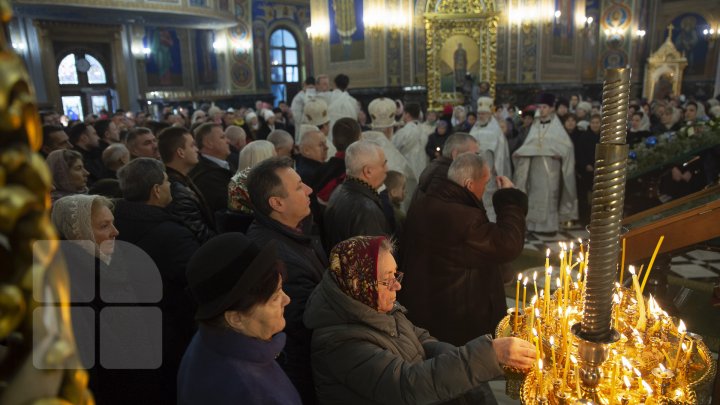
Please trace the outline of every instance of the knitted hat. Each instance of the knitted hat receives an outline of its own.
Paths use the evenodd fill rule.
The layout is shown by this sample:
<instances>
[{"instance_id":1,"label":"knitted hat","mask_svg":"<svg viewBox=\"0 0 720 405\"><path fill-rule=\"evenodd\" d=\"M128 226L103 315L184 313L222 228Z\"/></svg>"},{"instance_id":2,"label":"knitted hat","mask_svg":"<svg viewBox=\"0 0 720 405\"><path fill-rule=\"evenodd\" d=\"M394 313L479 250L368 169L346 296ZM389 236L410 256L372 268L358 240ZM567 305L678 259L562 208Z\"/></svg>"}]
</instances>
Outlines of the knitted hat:
<instances>
[{"instance_id":1,"label":"knitted hat","mask_svg":"<svg viewBox=\"0 0 720 405\"><path fill-rule=\"evenodd\" d=\"M265 273L274 269L278 260L276 244L273 240L261 248L251 241L243 233L231 232L216 236L201 246L195 253L187 264L187 276L188 288L198 304L196 319L201 320L211 319L222 314L238 301L241 296L250 293Z\"/></svg>"},{"instance_id":2,"label":"knitted hat","mask_svg":"<svg viewBox=\"0 0 720 405\"><path fill-rule=\"evenodd\" d=\"M582 101L576 106L576 110L582 110L588 113L592 110L592 104L586 101Z\"/></svg>"},{"instance_id":3,"label":"knitted hat","mask_svg":"<svg viewBox=\"0 0 720 405\"><path fill-rule=\"evenodd\" d=\"M371 118L371 127L374 129L382 129L394 126L395 122L396 105L394 101L388 98L382 97L373 100L367 108Z\"/></svg>"},{"instance_id":4,"label":"knitted hat","mask_svg":"<svg viewBox=\"0 0 720 405\"><path fill-rule=\"evenodd\" d=\"M320 99L313 99L306 103L303 112L304 119L303 124L315 125L315 126L319 127L329 122L328 109L326 102Z\"/></svg>"},{"instance_id":5,"label":"knitted hat","mask_svg":"<svg viewBox=\"0 0 720 405\"><path fill-rule=\"evenodd\" d=\"M263 110L262 111L262 115L263 119L267 121L268 120L275 117L275 115L271 110L265 109Z\"/></svg>"}]
</instances>

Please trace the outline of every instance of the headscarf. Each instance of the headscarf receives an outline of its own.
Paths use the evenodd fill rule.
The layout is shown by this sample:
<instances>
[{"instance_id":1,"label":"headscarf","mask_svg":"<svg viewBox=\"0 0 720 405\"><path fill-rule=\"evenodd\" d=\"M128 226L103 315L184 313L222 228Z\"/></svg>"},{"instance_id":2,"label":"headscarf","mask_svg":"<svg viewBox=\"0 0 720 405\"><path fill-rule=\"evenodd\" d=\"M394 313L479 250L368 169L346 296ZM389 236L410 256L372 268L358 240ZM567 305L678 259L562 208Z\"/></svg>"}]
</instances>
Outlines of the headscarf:
<instances>
[{"instance_id":1,"label":"headscarf","mask_svg":"<svg viewBox=\"0 0 720 405\"><path fill-rule=\"evenodd\" d=\"M60 150L55 150L48 155L46 162L49 168L53 181L53 189L51 193L52 200L55 201L62 197L77 194L87 194L88 190L87 186L81 190L74 189L69 177L70 165L69 167L66 161L65 154L67 152L72 153L72 151ZM78 159L82 160L82 156L78 156Z\"/></svg>"},{"instance_id":2,"label":"headscarf","mask_svg":"<svg viewBox=\"0 0 720 405\"><path fill-rule=\"evenodd\" d=\"M378 307L378 289L377 280L379 251L381 244L387 238L383 236L357 236L338 243L332 250L330 254L330 270L337 284L344 293L350 297L365 304L376 311Z\"/></svg>"},{"instance_id":3,"label":"headscarf","mask_svg":"<svg viewBox=\"0 0 720 405\"><path fill-rule=\"evenodd\" d=\"M95 200L103 197L95 195L76 194L61 198L54 203L52 208L51 219L61 236L66 240L75 242L90 254L98 257L108 264L110 258L103 254L97 247L92 227L92 207ZM92 243L87 243L82 241L91 241Z\"/></svg>"}]
</instances>

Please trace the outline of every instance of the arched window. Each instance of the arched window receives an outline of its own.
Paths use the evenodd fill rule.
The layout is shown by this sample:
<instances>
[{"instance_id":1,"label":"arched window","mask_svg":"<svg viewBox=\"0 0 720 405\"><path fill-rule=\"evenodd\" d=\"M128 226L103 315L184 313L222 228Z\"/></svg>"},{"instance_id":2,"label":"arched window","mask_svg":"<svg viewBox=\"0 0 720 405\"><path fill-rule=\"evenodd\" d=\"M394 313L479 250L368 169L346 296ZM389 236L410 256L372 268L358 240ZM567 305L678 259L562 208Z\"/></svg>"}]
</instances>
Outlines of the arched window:
<instances>
[{"instance_id":1,"label":"arched window","mask_svg":"<svg viewBox=\"0 0 720 405\"><path fill-rule=\"evenodd\" d=\"M287 100L287 89L288 83L299 83L299 52L297 40L293 34L287 29L280 28L273 31L270 37L271 86L271 89L274 96L276 105L281 100Z\"/></svg>"},{"instance_id":2,"label":"arched window","mask_svg":"<svg viewBox=\"0 0 720 405\"><path fill-rule=\"evenodd\" d=\"M108 88L108 78L105 68L98 58L88 53L77 51L66 54L60 61L57 72L61 91L61 98L64 113L72 119L83 120L85 111L97 114L103 110L110 111L110 107L114 104L111 93Z\"/></svg>"}]
</instances>

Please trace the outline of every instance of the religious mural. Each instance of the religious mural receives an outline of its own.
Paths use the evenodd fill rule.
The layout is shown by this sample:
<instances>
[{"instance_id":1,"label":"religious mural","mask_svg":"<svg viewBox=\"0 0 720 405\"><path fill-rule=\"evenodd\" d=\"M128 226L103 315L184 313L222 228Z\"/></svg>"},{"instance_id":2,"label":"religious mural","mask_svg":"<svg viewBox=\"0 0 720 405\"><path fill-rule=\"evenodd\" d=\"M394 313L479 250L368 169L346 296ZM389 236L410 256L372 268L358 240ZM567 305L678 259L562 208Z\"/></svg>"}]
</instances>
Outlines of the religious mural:
<instances>
[{"instance_id":1,"label":"religious mural","mask_svg":"<svg viewBox=\"0 0 720 405\"><path fill-rule=\"evenodd\" d=\"M265 25L259 22L253 22L253 46L255 65L255 78L257 89L265 89L269 88L268 81L269 73L267 57L269 52L267 46L267 30Z\"/></svg>"},{"instance_id":2,"label":"religious mural","mask_svg":"<svg viewBox=\"0 0 720 405\"><path fill-rule=\"evenodd\" d=\"M582 63L582 71L581 76L583 80L595 80L597 73L598 37L599 29L600 5L600 0L586 0L585 5L585 16L592 19L592 23L587 23L583 30Z\"/></svg>"},{"instance_id":3,"label":"religious mural","mask_svg":"<svg viewBox=\"0 0 720 405\"><path fill-rule=\"evenodd\" d=\"M601 56L601 64L604 69L620 68L624 67L628 64L630 51L631 39L630 35L633 18L632 12L634 5L633 0L603 0L603 13L601 19L601 29L606 30L619 29L619 32L613 33L609 35L602 35L605 47Z\"/></svg>"},{"instance_id":4,"label":"religious mural","mask_svg":"<svg viewBox=\"0 0 720 405\"><path fill-rule=\"evenodd\" d=\"M363 6L364 2L361 0L328 0L330 27L330 62L339 62L357 60L361 60L365 58L364 24L363 23Z\"/></svg>"},{"instance_id":5,"label":"religious mural","mask_svg":"<svg viewBox=\"0 0 720 405\"><path fill-rule=\"evenodd\" d=\"M573 56L575 31L574 20L575 0L555 0L555 10L561 13L559 17L553 18L552 29L552 54L560 56Z\"/></svg>"},{"instance_id":6,"label":"religious mural","mask_svg":"<svg viewBox=\"0 0 720 405\"><path fill-rule=\"evenodd\" d=\"M448 92L461 91L463 85L465 81L465 75L470 74L477 77L480 68L479 49L473 38L465 35L451 35L442 46L440 53L440 67L441 81L440 86L441 92Z\"/></svg>"},{"instance_id":7,"label":"religious mural","mask_svg":"<svg viewBox=\"0 0 720 405\"><path fill-rule=\"evenodd\" d=\"M148 87L175 87L183 85L182 65L180 43L176 30L171 28L156 28L146 27L143 41L144 47L150 48L150 53L146 56L145 64L147 80Z\"/></svg>"},{"instance_id":8,"label":"religious mural","mask_svg":"<svg viewBox=\"0 0 720 405\"><path fill-rule=\"evenodd\" d=\"M672 41L678 51L687 58L688 65L685 71L686 76L700 75L704 74L709 44L702 33L702 30L708 26L708 24L704 17L696 13L687 13L677 16L671 21L674 28L672 34Z\"/></svg>"},{"instance_id":9,"label":"religious mural","mask_svg":"<svg viewBox=\"0 0 720 405\"><path fill-rule=\"evenodd\" d=\"M199 85L213 85L217 84L217 58L213 48L213 43L215 39L214 31L210 30L195 30L196 79Z\"/></svg>"}]
</instances>

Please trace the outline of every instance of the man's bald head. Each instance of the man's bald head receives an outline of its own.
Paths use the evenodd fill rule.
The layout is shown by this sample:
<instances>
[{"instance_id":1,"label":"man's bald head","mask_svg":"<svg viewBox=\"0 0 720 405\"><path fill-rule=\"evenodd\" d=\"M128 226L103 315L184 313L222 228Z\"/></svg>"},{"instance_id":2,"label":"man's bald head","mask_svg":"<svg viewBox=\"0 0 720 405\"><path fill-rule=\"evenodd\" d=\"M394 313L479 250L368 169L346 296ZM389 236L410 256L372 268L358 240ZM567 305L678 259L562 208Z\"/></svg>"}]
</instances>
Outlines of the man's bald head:
<instances>
[{"instance_id":1,"label":"man's bald head","mask_svg":"<svg viewBox=\"0 0 720 405\"><path fill-rule=\"evenodd\" d=\"M275 130L268 135L267 140L272 143L275 147L278 156L284 156L291 157L294 144L293 138L287 131L281 130Z\"/></svg>"},{"instance_id":2,"label":"man's bald head","mask_svg":"<svg viewBox=\"0 0 720 405\"><path fill-rule=\"evenodd\" d=\"M299 150L301 155L309 159L321 162L324 162L327 158L328 149L326 135L321 131L318 130L306 132L301 138L299 144Z\"/></svg>"},{"instance_id":3,"label":"man's bald head","mask_svg":"<svg viewBox=\"0 0 720 405\"><path fill-rule=\"evenodd\" d=\"M229 125L225 130L226 137L231 145L240 151L247 143L246 138L246 134L242 127L233 125Z\"/></svg>"}]
</instances>

